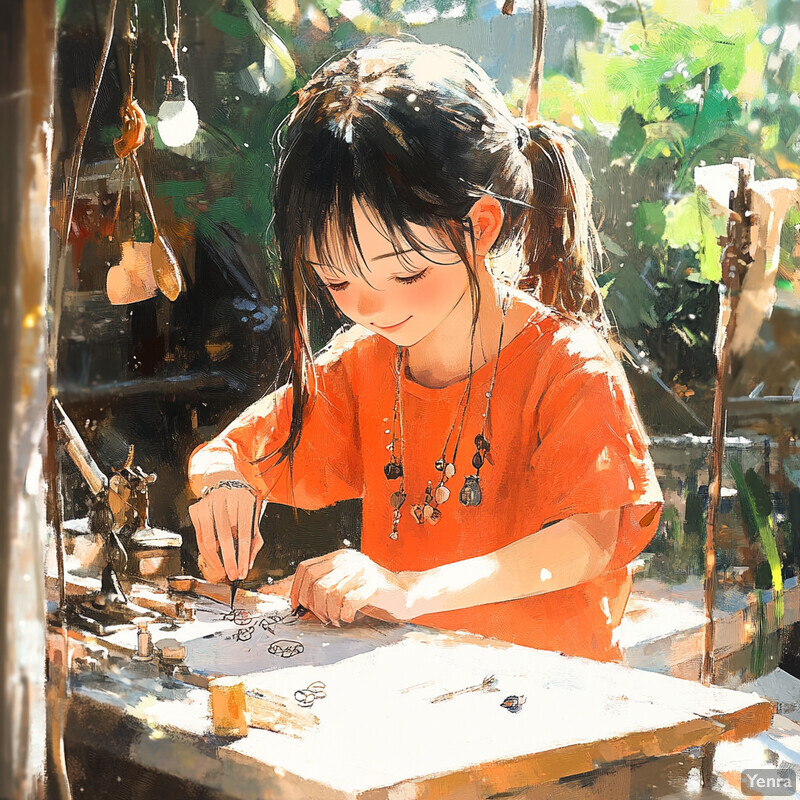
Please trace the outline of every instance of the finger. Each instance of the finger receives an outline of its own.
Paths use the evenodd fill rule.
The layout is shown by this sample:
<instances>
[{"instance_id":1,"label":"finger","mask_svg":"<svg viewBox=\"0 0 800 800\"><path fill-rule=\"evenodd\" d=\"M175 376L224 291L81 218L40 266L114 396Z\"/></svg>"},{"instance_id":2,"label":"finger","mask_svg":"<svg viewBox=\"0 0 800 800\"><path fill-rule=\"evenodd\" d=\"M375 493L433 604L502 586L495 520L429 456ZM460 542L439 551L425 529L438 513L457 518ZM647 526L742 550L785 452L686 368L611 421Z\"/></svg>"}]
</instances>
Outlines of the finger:
<instances>
[{"instance_id":1,"label":"finger","mask_svg":"<svg viewBox=\"0 0 800 800\"><path fill-rule=\"evenodd\" d=\"M257 522L254 529L254 533L251 544L251 549L249 565L249 570L252 570L257 555L264 543L264 541L259 529Z\"/></svg>"},{"instance_id":2,"label":"finger","mask_svg":"<svg viewBox=\"0 0 800 800\"><path fill-rule=\"evenodd\" d=\"M255 503L253 513L253 524L251 536L251 541L248 570L251 570L257 555L264 543L260 530L260 522L266 504L259 505Z\"/></svg>"},{"instance_id":3,"label":"finger","mask_svg":"<svg viewBox=\"0 0 800 800\"><path fill-rule=\"evenodd\" d=\"M224 567L228 580L237 580L236 556L234 546L232 529L225 502L219 499L212 504L213 508L214 533L220 548Z\"/></svg>"},{"instance_id":4,"label":"finger","mask_svg":"<svg viewBox=\"0 0 800 800\"><path fill-rule=\"evenodd\" d=\"M361 581L357 576L349 575L344 575L328 593L326 612L328 617L335 626L340 626L342 622L347 622L342 617L342 608L345 596L350 592L361 586Z\"/></svg>"},{"instance_id":5,"label":"finger","mask_svg":"<svg viewBox=\"0 0 800 800\"><path fill-rule=\"evenodd\" d=\"M316 580L312 585L309 592L310 601L311 605L309 606L323 623L328 623L331 621L327 615L327 596L329 589L327 585L321 580Z\"/></svg>"},{"instance_id":6,"label":"finger","mask_svg":"<svg viewBox=\"0 0 800 800\"><path fill-rule=\"evenodd\" d=\"M205 581L211 584L216 584L224 581L226 577L224 571L221 572L211 567L201 553L198 556L198 566Z\"/></svg>"},{"instance_id":7,"label":"finger","mask_svg":"<svg viewBox=\"0 0 800 800\"><path fill-rule=\"evenodd\" d=\"M237 562L239 579L245 579L249 571L255 512L255 499L246 490L242 489L237 492L240 496L236 507L238 539L238 557ZM229 514L232 512L229 507Z\"/></svg>"},{"instance_id":8,"label":"finger","mask_svg":"<svg viewBox=\"0 0 800 800\"><path fill-rule=\"evenodd\" d=\"M302 584L302 579L306 568L304 562L301 562L298 566L296 571L293 577L293 581L290 593L290 599L292 607L295 608L300 604L300 591Z\"/></svg>"},{"instance_id":9,"label":"finger","mask_svg":"<svg viewBox=\"0 0 800 800\"><path fill-rule=\"evenodd\" d=\"M218 581L225 577L225 571L217 552L209 506L207 501L203 500L189 507L189 514L195 529L198 548L203 558L205 568L204 575L209 581Z\"/></svg>"},{"instance_id":10,"label":"finger","mask_svg":"<svg viewBox=\"0 0 800 800\"><path fill-rule=\"evenodd\" d=\"M324 556L302 561L297 567L296 578L291 595L293 607L302 604L309 608L311 607L302 601L309 600L305 593L315 578L310 574L311 570L328 558Z\"/></svg>"},{"instance_id":11,"label":"finger","mask_svg":"<svg viewBox=\"0 0 800 800\"><path fill-rule=\"evenodd\" d=\"M309 609L319 616L319 612L325 617L325 606L324 601L321 608L315 607L314 584L332 570L333 566L328 558L323 560L315 560L310 567L307 562L302 562L298 570L299 581L297 602ZM328 621L326 616L324 621Z\"/></svg>"},{"instance_id":12,"label":"finger","mask_svg":"<svg viewBox=\"0 0 800 800\"><path fill-rule=\"evenodd\" d=\"M359 579L351 573L341 568L334 568L315 581L312 591L313 601L320 610L324 613L327 620L338 627L339 623L339 612L341 607L342 595L339 587L346 582ZM323 565L319 565L316 569L318 569Z\"/></svg>"},{"instance_id":13,"label":"finger","mask_svg":"<svg viewBox=\"0 0 800 800\"><path fill-rule=\"evenodd\" d=\"M366 606L374 593L371 587L363 585L347 593L343 599L342 606L341 617L344 622L351 623L354 621L356 613Z\"/></svg>"}]
</instances>

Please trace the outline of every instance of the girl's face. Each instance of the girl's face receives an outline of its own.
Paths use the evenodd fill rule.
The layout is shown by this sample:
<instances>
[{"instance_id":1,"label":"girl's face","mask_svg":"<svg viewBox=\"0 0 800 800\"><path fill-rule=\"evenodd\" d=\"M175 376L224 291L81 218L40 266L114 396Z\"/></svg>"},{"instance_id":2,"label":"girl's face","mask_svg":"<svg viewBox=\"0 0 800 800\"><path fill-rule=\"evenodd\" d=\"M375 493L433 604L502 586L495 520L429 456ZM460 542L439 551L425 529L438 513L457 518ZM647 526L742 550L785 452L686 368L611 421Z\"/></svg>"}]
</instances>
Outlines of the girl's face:
<instances>
[{"instance_id":1,"label":"girl's face","mask_svg":"<svg viewBox=\"0 0 800 800\"><path fill-rule=\"evenodd\" d=\"M374 214L369 214L357 203L354 209L356 232L366 263L362 265L363 277L349 264L337 264L338 274L319 264L312 252L311 264L343 314L354 322L376 332L397 345L411 347L436 329L460 302L470 302L467 269L449 242L444 242L429 229L411 223L410 228L425 248L421 254L407 246L399 256L386 234L376 225Z\"/></svg>"}]
</instances>

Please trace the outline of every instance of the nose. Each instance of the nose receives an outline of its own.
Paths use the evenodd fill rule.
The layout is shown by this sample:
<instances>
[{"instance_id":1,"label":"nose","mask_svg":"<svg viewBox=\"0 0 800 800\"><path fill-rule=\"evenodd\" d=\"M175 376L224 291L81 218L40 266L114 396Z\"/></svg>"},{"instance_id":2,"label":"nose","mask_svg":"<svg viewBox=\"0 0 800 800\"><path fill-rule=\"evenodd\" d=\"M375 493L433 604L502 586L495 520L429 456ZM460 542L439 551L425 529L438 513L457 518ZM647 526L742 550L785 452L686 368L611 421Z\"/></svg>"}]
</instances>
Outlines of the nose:
<instances>
[{"instance_id":1,"label":"nose","mask_svg":"<svg viewBox=\"0 0 800 800\"><path fill-rule=\"evenodd\" d=\"M357 302L357 310L359 315L363 318L370 318L379 317L384 302L381 296L382 293L372 288L366 286L361 287Z\"/></svg>"}]
</instances>

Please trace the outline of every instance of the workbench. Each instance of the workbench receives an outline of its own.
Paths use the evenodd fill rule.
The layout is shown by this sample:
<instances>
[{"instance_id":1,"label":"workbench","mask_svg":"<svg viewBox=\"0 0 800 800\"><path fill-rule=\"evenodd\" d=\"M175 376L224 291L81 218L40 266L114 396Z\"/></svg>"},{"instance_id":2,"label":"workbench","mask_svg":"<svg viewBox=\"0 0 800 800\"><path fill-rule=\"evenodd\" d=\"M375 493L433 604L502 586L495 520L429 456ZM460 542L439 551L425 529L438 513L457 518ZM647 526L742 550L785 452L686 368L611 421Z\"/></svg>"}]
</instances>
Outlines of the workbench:
<instances>
[{"instance_id":1,"label":"workbench","mask_svg":"<svg viewBox=\"0 0 800 800\"><path fill-rule=\"evenodd\" d=\"M710 743L752 736L769 728L773 707L761 697L613 664L605 664L522 647L472 635L360 618L353 625L336 628L306 618L284 625L289 603L278 596L252 596L247 616L232 622L224 605L200 598L192 620L177 626L164 621L151 625L153 639L174 638L187 648L184 664L174 678L128 658L136 649L136 630L127 629L96 638L72 631L68 645L79 653L90 642L108 649L108 668L101 672L82 672L71 675L71 736L108 750L138 765L182 778L242 800L271 797L289 800L436 798L552 797L554 783L601 769L616 781L596 797L627 796L626 766ZM219 675L241 676L249 693L267 692L292 702L296 691L321 680L326 694L309 709L319 723L294 735L251 727L243 738L223 738L212 735L207 680ZM431 703L434 698L481 682L494 675L495 691L472 691ZM510 695L526 698L518 713L512 713L500 704ZM51 655L62 640L55 629L51 634ZM270 648L278 640L303 646ZM238 639L254 623L249 638Z\"/></svg>"}]
</instances>

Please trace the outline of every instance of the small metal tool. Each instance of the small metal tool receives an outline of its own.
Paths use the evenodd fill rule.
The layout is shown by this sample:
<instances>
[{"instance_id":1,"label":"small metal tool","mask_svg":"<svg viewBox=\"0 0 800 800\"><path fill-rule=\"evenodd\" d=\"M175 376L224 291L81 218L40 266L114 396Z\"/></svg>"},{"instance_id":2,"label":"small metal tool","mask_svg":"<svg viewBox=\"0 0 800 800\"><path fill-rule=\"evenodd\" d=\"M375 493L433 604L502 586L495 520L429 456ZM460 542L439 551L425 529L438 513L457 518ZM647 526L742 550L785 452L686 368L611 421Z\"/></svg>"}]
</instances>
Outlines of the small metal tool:
<instances>
[{"instance_id":1,"label":"small metal tool","mask_svg":"<svg viewBox=\"0 0 800 800\"><path fill-rule=\"evenodd\" d=\"M231 582L230 608L233 612L234 608L234 604L236 595L241 581L237 579Z\"/></svg>"},{"instance_id":2,"label":"small metal tool","mask_svg":"<svg viewBox=\"0 0 800 800\"><path fill-rule=\"evenodd\" d=\"M148 618L137 618L135 621L137 625L137 651L132 655L132 659L136 661L152 661L154 653L152 638L148 626L152 619Z\"/></svg>"},{"instance_id":3,"label":"small metal tool","mask_svg":"<svg viewBox=\"0 0 800 800\"><path fill-rule=\"evenodd\" d=\"M497 687L497 678L493 675L489 675L484 678L483 683L442 694L430 700L431 703L441 702L452 698L458 695L474 692L489 691L491 692L500 690Z\"/></svg>"}]
</instances>

